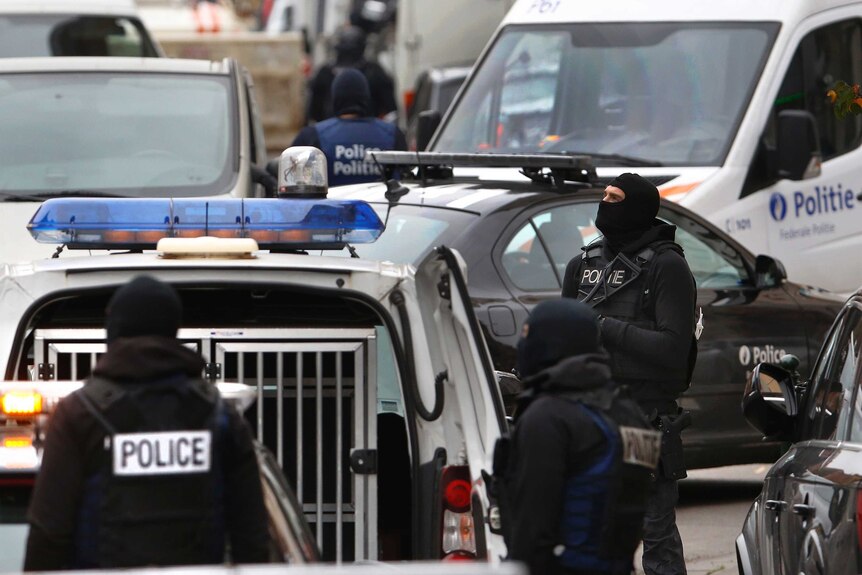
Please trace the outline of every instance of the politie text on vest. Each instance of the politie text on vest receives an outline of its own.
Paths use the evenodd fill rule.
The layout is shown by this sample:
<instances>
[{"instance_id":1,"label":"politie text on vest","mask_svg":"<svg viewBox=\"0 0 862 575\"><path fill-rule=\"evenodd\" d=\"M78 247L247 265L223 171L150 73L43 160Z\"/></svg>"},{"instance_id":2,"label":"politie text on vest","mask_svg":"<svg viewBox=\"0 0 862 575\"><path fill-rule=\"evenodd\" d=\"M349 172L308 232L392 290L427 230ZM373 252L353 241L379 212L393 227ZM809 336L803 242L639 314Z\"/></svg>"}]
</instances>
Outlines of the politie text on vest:
<instances>
[{"instance_id":1,"label":"politie text on vest","mask_svg":"<svg viewBox=\"0 0 862 575\"><path fill-rule=\"evenodd\" d=\"M359 175L379 175L380 171L375 164L365 159L366 151L380 151L379 147L367 147L362 144L345 145L337 144L335 147L335 157L333 163L333 174L338 175L352 176Z\"/></svg>"}]
</instances>

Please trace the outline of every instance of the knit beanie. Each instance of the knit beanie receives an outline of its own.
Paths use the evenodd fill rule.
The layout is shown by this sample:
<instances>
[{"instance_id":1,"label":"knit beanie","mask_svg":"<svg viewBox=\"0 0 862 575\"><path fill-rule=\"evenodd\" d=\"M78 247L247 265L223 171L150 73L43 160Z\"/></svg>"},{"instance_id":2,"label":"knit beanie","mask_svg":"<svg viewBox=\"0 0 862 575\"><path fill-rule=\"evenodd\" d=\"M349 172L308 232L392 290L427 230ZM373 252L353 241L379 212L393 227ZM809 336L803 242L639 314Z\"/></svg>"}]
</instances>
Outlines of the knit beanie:
<instances>
[{"instance_id":1,"label":"knit beanie","mask_svg":"<svg viewBox=\"0 0 862 575\"><path fill-rule=\"evenodd\" d=\"M109 301L106 311L106 322L107 340L109 344L118 338L145 336L156 336L175 337L181 323L182 305L179 296L172 287L150 276L138 276L117 290Z\"/></svg>"},{"instance_id":2,"label":"knit beanie","mask_svg":"<svg viewBox=\"0 0 862 575\"><path fill-rule=\"evenodd\" d=\"M357 114L362 117L368 115L371 101L370 88L367 80L362 72L353 68L347 68L340 72L333 81L331 89L333 104L333 110L336 116L347 114Z\"/></svg>"},{"instance_id":3,"label":"knit beanie","mask_svg":"<svg viewBox=\"0 0 862 575\"><path fill-rule=\"evenodd\" d=\"M543 301L535 307L524 324L518 345L517 366L522 379L530 377L568 357L572 356L598 352L600 348L600 338L597 314L592 308L581 302L570 298Z\"/></svg>"}]
</instances>

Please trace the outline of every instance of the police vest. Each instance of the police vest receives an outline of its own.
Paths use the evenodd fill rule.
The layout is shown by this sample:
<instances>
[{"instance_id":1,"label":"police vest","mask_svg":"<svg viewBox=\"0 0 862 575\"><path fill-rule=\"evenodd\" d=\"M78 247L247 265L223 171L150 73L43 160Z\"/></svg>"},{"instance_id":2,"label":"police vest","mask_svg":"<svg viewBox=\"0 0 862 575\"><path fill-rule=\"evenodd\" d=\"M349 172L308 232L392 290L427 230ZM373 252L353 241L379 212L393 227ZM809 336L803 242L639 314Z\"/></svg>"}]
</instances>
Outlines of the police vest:
<instances>
[{"instance_id":1,"label":"police vest","mask_svg":"<svg viewBox=\"0 0 862 575\"><path fill-rule=\"evenodd\" d=\"M207 382L181 379L132 386L116 384L102 378L92 378L78 393L80 399L105 430L105 442L96 454L97 471L86 479L76 535L76 562L79 567L130 567L152 565L218 564L224 562L225 540L223 499L224 483L221 465L222 443L226 434L227 416L216 388Z\"/></svg>"},{"instance_id":2,"label":"police vest","mask_svg":"<svg viewBox=\"0 0 862 575\"><path fill-rule=\"evenodd\" d=\"M315 125L320 145L328 161L328 182L330 186L335 186L358 183L380 181L381 177L380 171L370 157L366 158L366 152L373 150L392 150L395 146L396 126L375 118L365 118L349 119L331 118Z\"/></svg>"},{"instance_id":3,"label":"police vest","mask_svg":"<svg viewBox=\"0 0 862 575\"><path fill-rule=\"evenodd\" d=\"M661 447L661 434L650 427L633 400L616 398L608 410L579 401L579 405L601 430L606 439L604 450L588 468L567 479L565 486L564 508L560 529L562 552L557 556L561 566L571 570L618 574L631 573L633 557L642 537L642 525L653 472L658 464Z\"/></svg>"},{"instance_id":4,"label":"police vest","mask_svg":"<svg viewBox=\"0 0 862 575\"><path fill-rule=\"evenodd\" d=\"M652 243L633 256L620 253L612 260L608 261L601 241L595 242L584 248L584 252L579 269L579 290L578 299L593 306L599 314L625 321L635 326L651 330L656 330L654 301L648 292L650 284L649 280L652 263L657 255L669 249L680 250L675 242L663 240ZM614 378L649 381L674 382L679 383L679 391L686 389L690 380L690 371L685 363L680 362L680 368L676 371L641 360L626 349L614 349L610 363Z\"/></svg>"}]
</instances>

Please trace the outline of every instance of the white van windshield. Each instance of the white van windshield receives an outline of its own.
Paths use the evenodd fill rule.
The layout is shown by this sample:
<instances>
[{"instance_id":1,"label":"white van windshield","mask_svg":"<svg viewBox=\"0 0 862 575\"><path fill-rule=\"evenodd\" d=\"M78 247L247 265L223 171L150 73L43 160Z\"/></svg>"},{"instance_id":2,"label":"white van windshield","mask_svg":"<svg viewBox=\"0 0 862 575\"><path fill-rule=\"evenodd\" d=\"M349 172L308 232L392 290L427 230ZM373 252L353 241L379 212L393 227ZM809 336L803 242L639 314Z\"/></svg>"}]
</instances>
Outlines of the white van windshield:
<instances>
[{"instance_id":1,"label":"white van windshield","mask_svg":"<svg viewBox=\"0 0 862 575\"><path fill-rule=\"evenodd\" d=\"M449 116L431 149L438 151L463 152L586 153L595 155L597 165L721 165L727 152L778 29L778 23L614 23L543 26L512 26L504 29L482 62Z\"/></svg>"},{"instance_id":2,"label":"white van windshield","mask_svg":"<svg viewBox=\"0 0 862 575\"><path fill-rule=\"evenodd\" d=\"M53 73L0 75L0 123L8 137L0 138L0 194L8 198L90 193L133 197L213 195L229 191L236 178L235 145L235 105L228 77L200 74L115 73Z\"/></svg>"}]
</instances>

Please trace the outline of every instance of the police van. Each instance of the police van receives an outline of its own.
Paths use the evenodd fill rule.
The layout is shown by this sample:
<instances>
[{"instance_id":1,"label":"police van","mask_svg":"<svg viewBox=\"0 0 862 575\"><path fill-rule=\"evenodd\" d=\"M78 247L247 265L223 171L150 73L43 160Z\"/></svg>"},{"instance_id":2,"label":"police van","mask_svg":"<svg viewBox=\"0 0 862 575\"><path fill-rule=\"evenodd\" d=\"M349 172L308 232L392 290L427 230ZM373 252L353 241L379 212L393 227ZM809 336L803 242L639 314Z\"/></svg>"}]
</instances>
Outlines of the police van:
<instances>
[{"instance_id":1,"label":"police van","mask_svg":"<svg viewBox=\"0 0 862 575\"><path fill-rule=\"evenodd\" d=\"M770 254L784 262L790 279L840 292L854 291L862 282L862 266L852 265L862 246L862 117L836 118L826 94L835 81L858 82L862 75L862 2L847 0L729 0L694 5L683 0L584 2L560 0L518 0L508 13L431 142L429 150L442 152L587 153L595 160L600 184L622 172L635 171L651 179L665 196L706 217L753 252Z\"/></svg>"},{"instance_id":2,"label":"police van","mask_svg":"<svg viewBox=\"0 0 862 575\"><path fill-rule=\"evenodd\" d=\"M28 227L35 240L74 249L108 249L118 252L103 256L54 258L0 268L0 365L5 380L51 382L85 379L105 347L104 310L111 293L137 275L148 274L175 287L183 302L184 316L178 338L204 356L206 379L252 385L257 402L246 413L258 438L271 449L293 487L325 560L480 559L496 562L504 554L502 539L492 531L484 475L491 472L491 451L507 422L487 348L468 298L460 254L442 247L414 266L362 260L363 246L380 236L384 223L366 202L319 199L107 198L54 198L39 205ZM325 179L325 160L293 155L281 188L320 192ZM356 258L309 255L308 251L348 247Z\"/></svg>"}]
</instances>

